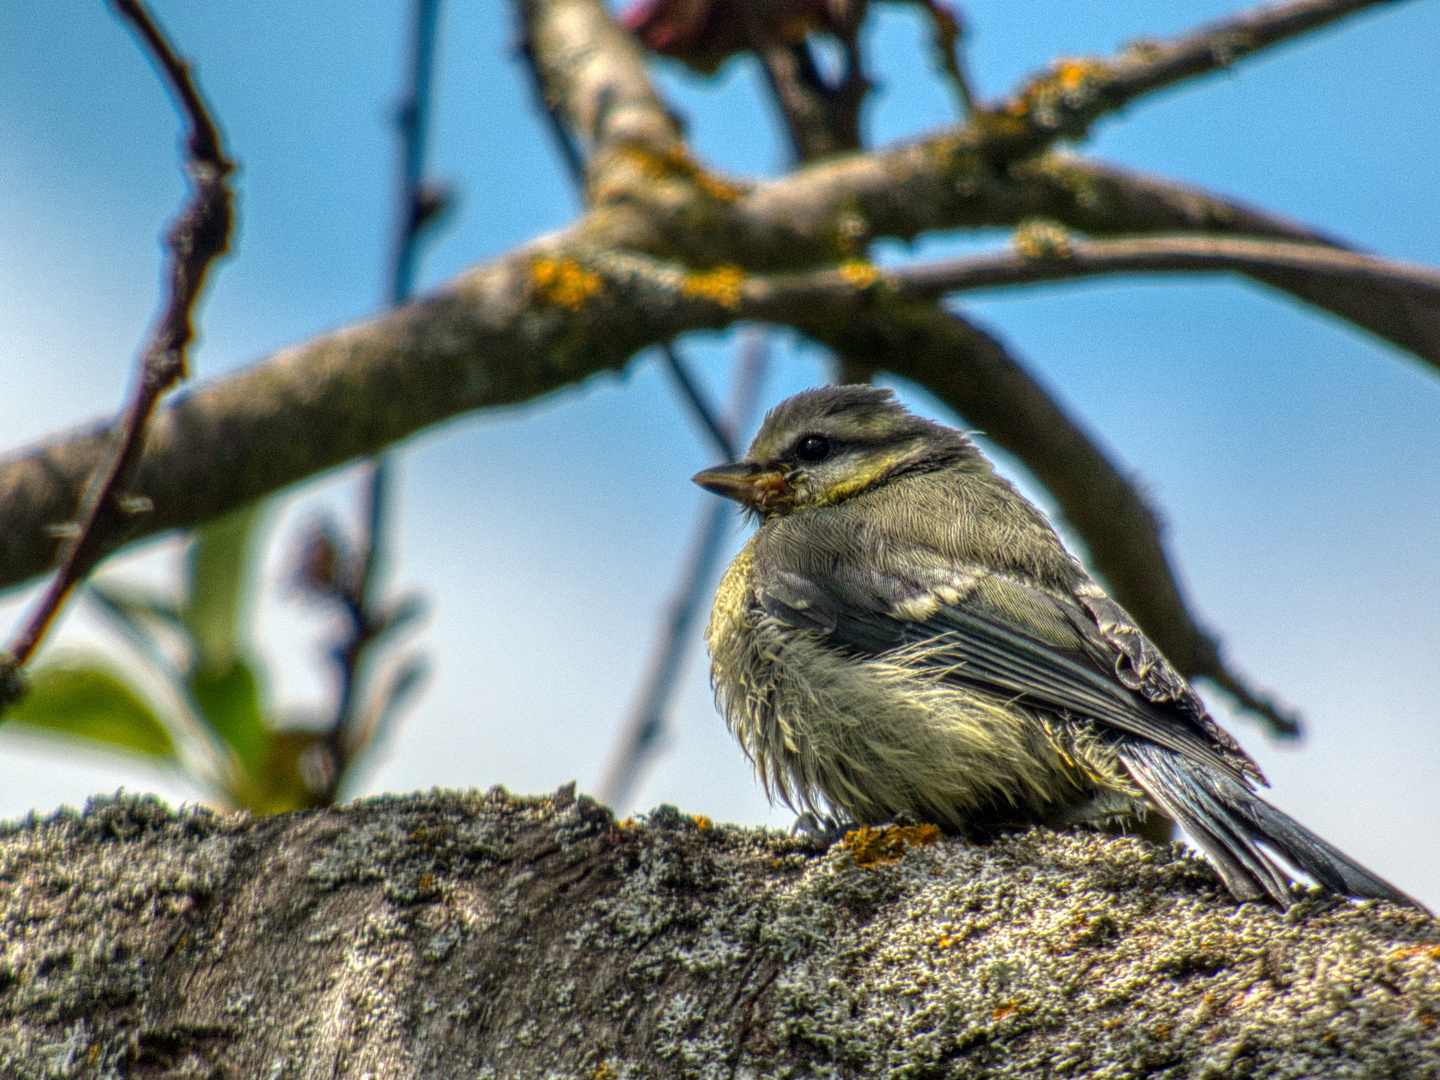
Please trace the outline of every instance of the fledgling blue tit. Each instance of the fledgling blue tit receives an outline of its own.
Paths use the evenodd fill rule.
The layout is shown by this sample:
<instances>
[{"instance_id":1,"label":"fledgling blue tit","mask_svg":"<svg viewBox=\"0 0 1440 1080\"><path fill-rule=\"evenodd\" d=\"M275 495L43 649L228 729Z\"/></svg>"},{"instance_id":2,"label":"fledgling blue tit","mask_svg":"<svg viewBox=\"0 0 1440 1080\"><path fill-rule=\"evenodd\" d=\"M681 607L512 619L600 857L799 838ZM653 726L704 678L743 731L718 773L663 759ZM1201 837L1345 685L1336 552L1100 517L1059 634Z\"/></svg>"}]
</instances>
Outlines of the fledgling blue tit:
<instances>
[{"instance_id":1,"label":"fledgling blue tit","mask_svg":"<svg viewBox=\"0 0 1440 1080\"><path fill-rule=\"evenodd\" d=\"M970 838L1030 824L1063 826L1160 809L1180 823L1203 849L1236 899L1292 902L1291 878L1275 856L1334 893L1421 906L1254 794L1262 774L1133 620L1070 555L1045 517L1000 476L963 433L911 414L886 390L859 385L807 390L771 409L743 460L697 473L697 484L739 502L761 522L720 584L707 631L717 703L768 791L798 810L835 811L859 823L880 823L905 813Z\"/></svg>"}]
</instances>

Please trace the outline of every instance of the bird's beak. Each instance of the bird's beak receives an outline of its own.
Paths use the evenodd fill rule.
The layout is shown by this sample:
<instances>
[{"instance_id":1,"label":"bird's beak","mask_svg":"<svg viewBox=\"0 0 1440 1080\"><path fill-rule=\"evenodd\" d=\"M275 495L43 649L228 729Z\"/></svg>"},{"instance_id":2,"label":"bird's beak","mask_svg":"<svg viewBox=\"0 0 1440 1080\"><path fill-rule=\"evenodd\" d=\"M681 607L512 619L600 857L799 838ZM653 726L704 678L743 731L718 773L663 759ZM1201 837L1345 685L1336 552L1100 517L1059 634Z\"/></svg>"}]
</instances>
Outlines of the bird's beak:
<instances>
[{"instance_id":1,"label":"bird's beak","mask_svg":"<svg viewBox=\"0 0 1440 1080\"><path fill-rule=\"evenodd\" d=\"M777 470L765 470L761 465L740 462L716 466L703 470L692 477L693 481L713 493L753 506L764 505L788 487L784 472Z\"/></svg>"}]
</instances>

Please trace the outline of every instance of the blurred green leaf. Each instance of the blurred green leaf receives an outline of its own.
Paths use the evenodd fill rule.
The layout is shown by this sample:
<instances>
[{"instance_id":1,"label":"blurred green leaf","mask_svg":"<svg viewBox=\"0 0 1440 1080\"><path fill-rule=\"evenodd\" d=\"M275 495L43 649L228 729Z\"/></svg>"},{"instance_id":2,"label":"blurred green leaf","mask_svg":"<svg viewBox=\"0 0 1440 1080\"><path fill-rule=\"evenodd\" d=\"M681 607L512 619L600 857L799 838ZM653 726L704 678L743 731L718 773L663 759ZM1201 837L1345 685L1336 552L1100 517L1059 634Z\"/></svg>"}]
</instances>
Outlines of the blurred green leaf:
<instances>
[{"instance_id":1,"label":"blurred green leaf","mask_svg":"<svg viewBox=\"0 0 1440 1080\"><path fill-rule=\"evenodd\" d=\"M315 807L320 804L318 793L306 775L307 759L314 759L310 763L329 761L323 733L300 731L267 732L263 757L256 767L235 778L230 787L230 796L236 806L255 813L270 814Z\"/></svg>"},{"instance_id":2,"label":"blurred green leaf","mask_svg":"<svg viewBox=\"0 0 1440 1080\"><path fill-rule=\"evenodd\" d=\"M188 678L189 688L203 718L234 752L246 771L252 771L264 761L269 733L262 706L259 682L252 667L243 660L236 659L223 668L199 668Z\"/></svg>"},{"instance_id":3,"label":"blurred green leaf","mask_svg":"<svg viewBox=\"0 0 1440 1080\"><path fill-rule=\"evenodd\" d=\"M182 614L196 645L195 668L223 672L230 668L243 644L252 574L251 555L257 526L266 503L259 502L206 524L195 531L195 538L188 553L188 595Z\"/></svg>"},{"instance_id":4,"label":"blurred green leaf","mask_svg":"<svg viewBox=\"0 0 1440 1080\"><path fill-rule=\"evenodd\" d=\"M95 661L76 660L37 667L30 673L30 687L25 696L8 711L7 725L22 725L50 733L59 733L173 762L177 760L174 744L166 726L146 702L120 676Z\"/></svg>"}]
</instances>

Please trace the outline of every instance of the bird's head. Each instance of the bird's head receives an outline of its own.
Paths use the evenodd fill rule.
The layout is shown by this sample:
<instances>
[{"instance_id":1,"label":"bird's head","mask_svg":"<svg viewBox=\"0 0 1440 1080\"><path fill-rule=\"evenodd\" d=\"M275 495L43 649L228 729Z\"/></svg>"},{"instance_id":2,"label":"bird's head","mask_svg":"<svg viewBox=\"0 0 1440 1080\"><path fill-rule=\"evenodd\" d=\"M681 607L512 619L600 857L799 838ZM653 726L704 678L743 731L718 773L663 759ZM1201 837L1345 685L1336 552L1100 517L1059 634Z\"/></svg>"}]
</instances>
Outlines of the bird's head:
<instances>
[{"instance_id":1,"label":"bird's head","mask_svg":"<svg viewBox=\"0 0 1440 1080\"><path fill-rule=\"evenodd\" d=\"M906 473L979 456L962 433L911 414L895 399L893 391L860 384L806 390L785 400L770 411L742 460L704 470L692 479L710 491L735 500L764 520L807 508L834 504Z\"/></svg>"}]
</instances>

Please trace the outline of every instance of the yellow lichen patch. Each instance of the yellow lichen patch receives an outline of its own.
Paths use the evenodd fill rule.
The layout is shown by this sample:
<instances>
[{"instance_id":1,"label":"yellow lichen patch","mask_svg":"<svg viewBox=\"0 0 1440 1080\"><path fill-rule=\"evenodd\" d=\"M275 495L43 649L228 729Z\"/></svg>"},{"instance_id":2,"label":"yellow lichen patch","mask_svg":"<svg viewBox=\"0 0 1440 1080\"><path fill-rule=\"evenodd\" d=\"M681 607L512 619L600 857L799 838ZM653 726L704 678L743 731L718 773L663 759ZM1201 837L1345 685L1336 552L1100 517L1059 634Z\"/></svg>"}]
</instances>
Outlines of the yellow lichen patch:
<instances>
[{"instance_id":1,"label":"yellow lichen patch","mask_svg":"<svg viewBox=\"0 0 1440 1080\"><path fill-rule=\"evenodd\" d=\"M1426 956L1435 960L1440 960L1440 945L1434 946L1421 946L1402 949L1393 954L1393 960L1405 959L1417 956Z\"/></svg>"},{"instance_id":2,"label":"yellow lichen patch","mask_svg":"<svg viewBox=\"0 0 1440 1080\"><path fill-rule=\"evenodd\" d=\"M1018 1011L1020 1005L1017 1001L1012 999L1003 1003L995 1008L992 1015L992 1019L997 1022L1004 1019Z\"/></svg>"},{"instance_id":3,"label":"yellow lichen patch","mask_svg":"<svg viewBox=\"0 0 1440 1080\"><path fill-rule=\"evenodd\" d=\"M540 302L578 311L588 299L601 291L603 282L599 275L587 269L573 259L538 257L531 261L530 271L531 283L536 297Z\"/></svg>"},{"instance_id":4,"label":"yellow lichen patch","mask_svg":"<svg viewBox=\"0 0 1440 1080\"><path fill-rule=\"evenodd\" d=\"M908 848L933 845L941 839L941 833L937 825L923 824L916 826L889 826L879 829L863 826L846 834L843 843L857 865L866 867L896 862L902 857Z\"/></svg>"},{"instance_id":5,"label":"yellow lichen patch","mask_svg":"<svg viewBox=\"0 0 1440 1080\"><path fill-rule=\"evenodd\" d=\"M880 271L872 264L867 261L858 259L850 259L841 263L839 267L839 273L849 284L862 289L867 288L876 283L881 277Z\"/></svg>"},{"instance_id":6,"label":"yellow lichen patch","mask_svg":"<svg viewBox=\"0 0 1440 1080\"><path fill-rule=\"evenodd\" d=\"M1054 64L1054 78L1061 88L1068 92L1079 89L1088 82L1107 76L1110 68L1104 62L1091 58L1078 59L1064 58Z\"/></svg>"},{"instance_id":7,"label":"yellow lichen patch","mask_svg":"<svg viewBox=\"0 0 1440 1080\"><path fill-rule=\"evenodd\" d=\"M686 296L708 299L732 309L738 307L742 298L742 287L745 273L737 266L723 265L710 270L687 274L681 283L681 293Z\"/></svg>"},{"instance_id":8,"label":"yellow lichen patch","mask_svg":"<svg viewBox=\"0 0 1440 1080\"><path fill-rule=\"evenodd\" d=\"M1006 105L1005 112L1018 117L1049 110L1061 99L1075 100L1111 78L1111 68L1106 62L1092 58L1063 58L1055 62L1049 74L1028 86L1023 93Z\"/></svg>"},{"instance_id":9,"label":"yellow lichen patch","mask_svg":"<svg viewBox=\"0 0 1440 1080\"><path fill-rule=\"evenodd\" d=\"M591 1080L616 1080L618 1074L615 1068L607 1061L603 1061L590 1072Z\"/></svg>"},{"instance_id":10,"label":"yellow lichen patch","mask_svg":"<svg viewBox=\"0 0 1440 1080\"><path fill-rule=\"evenodd\" d=\"M1012 242L1016 252L1026 259L1059 259L1070 258L1075 253L1069 232L1059 223L1045 219L1033 219L1020 224L1013 235Z\"/></svg>"},{"instance_id":11,"label":"yellow lichen patch","mask_svg":"<svg viewBox=\"0 0 1440 1080\"><path fill-rule=\"evenodd\" d=\"M693 820L697 829L701 830L705 830L712 827L712 820L703 814L694 816Z\"/></svg>"},{"instance_id":12,"label":"yellow lichen patch","mask_svg":"<svg viewBox=\"0 0 1440 1080\"><path fill-rule=\"evenodd\" d=\"M707 171L694 160L682 145L658 152L648 147L628 143L617 151L617 155L636 167L649 180L680 179L690 182L704 194L717 201L734 202L745 195L744 188Z\"/></svg>"}]
</instances>

